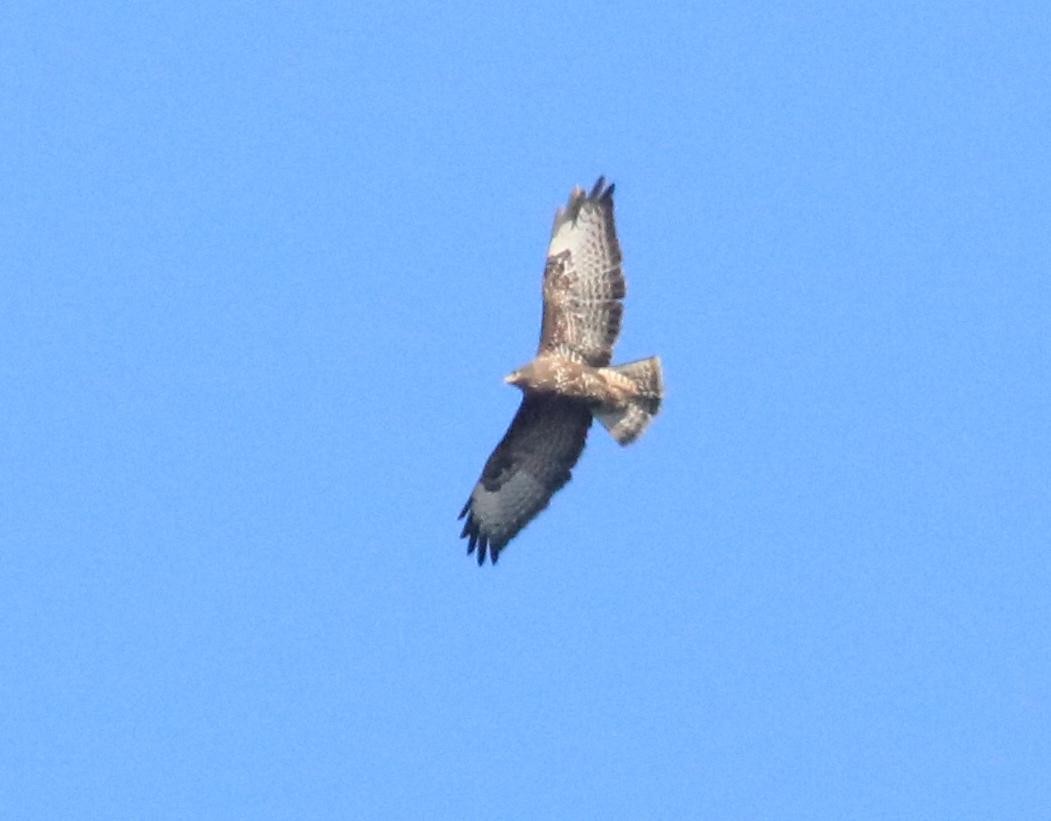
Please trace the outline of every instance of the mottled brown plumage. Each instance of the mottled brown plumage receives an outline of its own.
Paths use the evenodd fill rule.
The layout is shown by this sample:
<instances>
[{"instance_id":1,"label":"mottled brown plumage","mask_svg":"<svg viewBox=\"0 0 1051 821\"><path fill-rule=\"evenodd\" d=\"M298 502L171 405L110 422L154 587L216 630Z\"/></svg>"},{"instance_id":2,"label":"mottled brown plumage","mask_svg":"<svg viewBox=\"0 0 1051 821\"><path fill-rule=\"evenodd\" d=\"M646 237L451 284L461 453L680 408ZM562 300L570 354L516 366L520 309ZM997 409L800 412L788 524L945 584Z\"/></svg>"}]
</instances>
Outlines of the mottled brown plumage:
<instances>
[{"instance_id":1,"label":"mottled brown plumage","mask_svg":"<svg viewBox=\"0 0 1051 821\"><path fill-rule=\"evenodd\" d=\"M597 367L610 364L614 344L619 333L622 313L622 300L626 294L626 284L621 268L621 253L615 230L612 195L615 186L603 187L604 181L601 177L587 196L581 188L574 189L567 205L556 212L545 268L543 288L543 313L539 354L550 353Z\"/></svg>"},{"instance_id":2,"label":"mottled brown plumage","mask_svg":"<svg viewBox=\"0 0 1051 821\"><path fill-rule=\"evenodd\" d=\"M479 565L485 562L487 550L494 564L507 542L549 503L550 499L571 477L571 470L582 452L593 417L597 417L621 445L635 440L659 409L663 393L661 365L657 357L610 367L613 346L619 333L625 287L613 213L613 187L600 178L588 194L576 187L567 204L556 212L544 273L541 339L536 358L505 378L524 392L523 401L507 432L490 457L459 518L467 517L461 536L468 538L468 554L477 549Z\"/></svg>"}]
</instances>

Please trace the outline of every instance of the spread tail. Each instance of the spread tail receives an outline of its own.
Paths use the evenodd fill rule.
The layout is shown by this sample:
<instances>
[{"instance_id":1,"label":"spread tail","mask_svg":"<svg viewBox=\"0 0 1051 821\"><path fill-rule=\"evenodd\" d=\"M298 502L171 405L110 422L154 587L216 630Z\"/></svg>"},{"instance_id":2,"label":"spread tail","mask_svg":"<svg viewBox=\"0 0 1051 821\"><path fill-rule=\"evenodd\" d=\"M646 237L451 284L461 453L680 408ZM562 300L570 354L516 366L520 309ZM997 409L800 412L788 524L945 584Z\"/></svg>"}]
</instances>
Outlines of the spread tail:
<instances>
[{"instance_id":1,"label":"spread tail","mask_svg":"<svg viewBox=\"0 0 1051 821\"><path fill-rule=\"evenodd\" d=\"M636 394L625 406L601 408L594 413L619 444L626 445L632 442L645 430L652 418L659 410L664 393L661 364L659 356L615 366L610 369L631 380L636 390Z\"/></svg>"}]
</instances>

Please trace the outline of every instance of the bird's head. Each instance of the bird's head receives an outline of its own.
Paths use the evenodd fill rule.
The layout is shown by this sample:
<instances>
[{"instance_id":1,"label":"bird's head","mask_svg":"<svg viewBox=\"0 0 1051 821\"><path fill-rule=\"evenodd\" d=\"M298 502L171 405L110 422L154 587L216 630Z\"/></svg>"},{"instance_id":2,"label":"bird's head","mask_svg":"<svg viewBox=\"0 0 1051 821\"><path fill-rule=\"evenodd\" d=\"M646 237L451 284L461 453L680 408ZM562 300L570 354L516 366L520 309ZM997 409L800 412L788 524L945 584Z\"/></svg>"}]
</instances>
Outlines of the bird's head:
<instances>
[{"instance_id":1,"label":"bird's head","mask_svg":"<svg viewBox=\"0 0 1051 821\"><path fill-rule=\"evenodd\" d=\"M532 365L525 365L513 371L503 378L506 384L522 387L528 383L532 369Z\"/></svg>"}]
</instances>

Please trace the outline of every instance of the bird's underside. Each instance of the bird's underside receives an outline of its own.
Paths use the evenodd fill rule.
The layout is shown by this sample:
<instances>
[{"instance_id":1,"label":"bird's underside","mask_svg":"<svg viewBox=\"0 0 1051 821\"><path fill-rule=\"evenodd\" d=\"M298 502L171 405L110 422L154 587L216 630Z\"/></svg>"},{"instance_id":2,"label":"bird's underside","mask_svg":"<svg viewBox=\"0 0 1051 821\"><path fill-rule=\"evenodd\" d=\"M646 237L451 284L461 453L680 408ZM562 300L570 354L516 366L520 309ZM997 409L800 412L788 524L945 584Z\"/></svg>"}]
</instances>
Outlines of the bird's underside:
<instances>
[{"instance_id":1,"label":"bird's underside","mask_svg":"<svg viewBox=\"0 0 1051 821\"><path fill-rule=\"evenodd\" d=\"M489 554L494 565L506 544L548 504L552 496L567 482L582 451L593 418L597 418L621 445L635 441L658 411L663 394L661 363L657 356L610 367L612 349L619 331L625 287L613 216L613 187L600 178L589 194L575 188L566 206L557 211L544 274L542 331L538 352L534 360L510 374L505 380L523 390L523 401L503 438L488 459L479 480L459 516L466 519L461 535L468 539L468 554L477 551L479 565Z\"/></svg>"},{"instance_id":2,"label":"bird's underside","mask_svg":"<svg viewBox=\"0 0 1051 821\"><path fill-rule=\"evenodd\" d=\"M622 446L635 440L659 408L663 389L659 359L653 358L611 367L594 367L554 354L542 354L527 365L508 376L506 381L519 387L526 393L551 394L581 401L607 428ZM633 413L637 407L642 413Z\"/></svg>"}]
</instances>

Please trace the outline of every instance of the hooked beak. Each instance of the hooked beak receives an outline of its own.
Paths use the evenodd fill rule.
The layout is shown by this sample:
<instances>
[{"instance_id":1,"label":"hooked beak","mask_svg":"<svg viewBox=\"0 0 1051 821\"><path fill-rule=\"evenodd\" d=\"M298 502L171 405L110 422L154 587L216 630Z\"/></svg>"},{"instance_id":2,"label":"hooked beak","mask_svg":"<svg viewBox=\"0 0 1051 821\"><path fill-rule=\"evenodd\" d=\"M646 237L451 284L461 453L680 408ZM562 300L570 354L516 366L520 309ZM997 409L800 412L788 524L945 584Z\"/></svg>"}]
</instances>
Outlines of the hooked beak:
<instances>
[{"instance_id":1,"label":"hooked beak","mask_svg":"<svg viewBox=\"0 0 1051 821\"><path fill-rule=\"evenodd\" d=\"M515 371L504 377L504 383L511 385L515 385L519 383L520 377L519 373Z\"/></svg>"}]
</instances>

